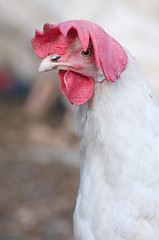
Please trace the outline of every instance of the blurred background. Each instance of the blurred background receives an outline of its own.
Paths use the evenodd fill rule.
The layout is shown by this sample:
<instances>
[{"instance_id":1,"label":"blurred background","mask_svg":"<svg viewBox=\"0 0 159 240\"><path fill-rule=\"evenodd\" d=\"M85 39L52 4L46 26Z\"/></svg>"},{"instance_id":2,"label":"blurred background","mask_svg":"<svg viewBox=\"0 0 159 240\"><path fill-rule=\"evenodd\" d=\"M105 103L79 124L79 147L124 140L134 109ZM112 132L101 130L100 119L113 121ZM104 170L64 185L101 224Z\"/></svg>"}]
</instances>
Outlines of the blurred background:
<instances>
[{"instance_id":1,"label":"blurred background","mask_svg":"<svg viewBox=\"0 0 159 240\"><path fill-rule=\"evenodd\" d=\"M0 240L44 240L68 239L73 240L72 219L79 182L78 153L80 139L74 134L73 125L74 108L67 103L60 92L57 76L57 72L53 72L42 74L37 73L40 61L34 54L30 42L34 34L35 29L42 29L44 22L55 23L72 19L83 19L92 21L100 25L133 54L157 95L159 97L159 62L158 58L159 50L159 0L153 0L79 0L44 0L0 0L0 7Z\"/></svg>"}]
</instances>

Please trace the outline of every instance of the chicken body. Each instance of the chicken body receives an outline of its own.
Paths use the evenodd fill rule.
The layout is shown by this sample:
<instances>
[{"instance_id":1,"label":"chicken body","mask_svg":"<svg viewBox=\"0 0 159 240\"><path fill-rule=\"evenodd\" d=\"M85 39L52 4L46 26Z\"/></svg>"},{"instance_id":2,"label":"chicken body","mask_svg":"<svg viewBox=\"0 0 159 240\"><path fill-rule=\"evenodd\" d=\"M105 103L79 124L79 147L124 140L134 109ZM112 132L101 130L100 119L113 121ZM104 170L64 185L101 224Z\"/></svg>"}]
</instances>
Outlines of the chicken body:
<instances>
[{"instance_id":1,"label":"chicken body","mask_svg":"<svg viewBox=\"0 0 159 240\"><path fill-rule=\"evenodd\" d=\"M96 83L95 86L94 96L91 102L88 102L78 108L75 121L76 131L83 137L81 143L80 166L81 174L80 185L74 217L75 240L84 240L88 239L95 240L99 239L103 240L107 239L112 240L155 240L159 239L159 159L158 155L159 147L159 108L157 99L148 84L132 56L127 52L129 61L126 69L121 75L120 81L115 84L105 81L101 84Z\"/></svg>"},{"instance_id":2,"label":"chicken body","mask_svg":"<svg viewBox=\"0 0 159 240\"><path fill-rule=\"evenodd\" d=\"M76 57L73 62L70 60L72 56L69 57L70 50L64 52L64 56L57 51L52 55L49 55L39 68L43 71L48 70L55 67L65 72L60 73L61 89L68 100L72 103L75 97L78 98L77 105L79 105L75 120L75 127L78 134L82 137L80 149L80 184L74 216L74 230L75 240L159 240L159 158L158 154L159 150L159 105L154 93L137 65L135 60L128 51L124 49L128 60L126 65L118 71L118 78L117 82L105 81L105 75L94 63L96 60L94 56L86 62L83 70L82 59L78 69ZM81 76L85 75L84 82L93 80L93 92L88 96L82 92L84 96L84 102L81 102L81 96L74 86L74 81L78 79L78 84L81 92ZM57 60L57 56L62 57L56 62L51 63L52 57ZM69 83L76 95L71 92ZM91 82L87 89L92 89ZM100 73L100 79L98 75L98 70ZM78 77L74 74L81 74ZM71 76L70 71L74 72Z\"/></svg>"}]
</instances>

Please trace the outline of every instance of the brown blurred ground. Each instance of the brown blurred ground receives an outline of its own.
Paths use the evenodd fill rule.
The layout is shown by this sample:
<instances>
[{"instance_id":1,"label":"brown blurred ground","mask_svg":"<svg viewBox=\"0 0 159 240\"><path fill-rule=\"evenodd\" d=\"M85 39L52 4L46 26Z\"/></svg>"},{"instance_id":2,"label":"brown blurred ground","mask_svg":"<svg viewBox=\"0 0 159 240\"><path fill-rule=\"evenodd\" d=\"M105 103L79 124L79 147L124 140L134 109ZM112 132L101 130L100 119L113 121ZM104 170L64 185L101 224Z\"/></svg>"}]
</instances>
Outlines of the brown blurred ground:
<instances>
[{"instance_id":1,"label":"brown blurred ground","mask_svg":"<svg viewBox=\"0 0 159 240\"><path fill-rule=\"evenodd\" d=\"M40 60L34 54L30 42L34 34L35 28L40 30L45 22L56 23L72 19L83 19L95 22L101 26L131 52L138 62L159 98L159 83L158 79L159 63L158 59L159 47L159 0L140 1L120 0L80 0L57 1L51 0L8 0L0 2L0 71L6 70L13 75L13 82L18 80L17 87L7 94L8 98L0 98L0 240L54 240L73 239L72 224L72 217L79 181L78 157L79 141L73 132L73 113L67 103L65 106L58 104L59 98L62 102L56 71L50 75L37 75ZM28 84L31 90L26 101L17 98L16 94L26 94L26 88L18 83ZM0 80L0 89L4 89L4 86ZM9 98L14 93L14 98Z\"/></svg>"},{"instance_id":2,"label":"brown blurred ground","mask_svg":"<svg viewBox=\"0 0 159 240\"><path fill-rule=\"evenodd\" d=\"M59 126L58 114L55 114L56 110L53 110L53 115L49 114L44 120L35 120L27 119L23 109L24 103L21 99L7 100L1 99L0 102L0 240L40 240L73 239L72 218L79 181L79 170L77 164L78 147L79 141L75 136L71 136L65 130L61 130L63 125ZM73 165L68 162L74 161L70 158L76 158Z\"/></svg>"}]
</instances>

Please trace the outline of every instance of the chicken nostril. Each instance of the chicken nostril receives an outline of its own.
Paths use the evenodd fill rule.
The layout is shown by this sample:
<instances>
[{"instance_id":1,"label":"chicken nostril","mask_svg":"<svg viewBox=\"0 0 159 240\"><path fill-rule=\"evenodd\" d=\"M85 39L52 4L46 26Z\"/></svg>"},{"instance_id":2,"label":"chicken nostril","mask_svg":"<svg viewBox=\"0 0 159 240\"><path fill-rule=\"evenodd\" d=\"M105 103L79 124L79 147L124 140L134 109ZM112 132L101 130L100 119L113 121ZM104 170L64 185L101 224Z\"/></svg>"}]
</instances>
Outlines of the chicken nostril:
<instances>
[{"instance_id":1,"label":"chicken nostril","mask_svg":"<svg viewBox=\"0 0 159 240\"><path fill-rule=\"evenodd\" d=\"M60 59L61 56L59 55L54 55L51 59L51 61L56 62Z\"/></svg>"}]
</instances>

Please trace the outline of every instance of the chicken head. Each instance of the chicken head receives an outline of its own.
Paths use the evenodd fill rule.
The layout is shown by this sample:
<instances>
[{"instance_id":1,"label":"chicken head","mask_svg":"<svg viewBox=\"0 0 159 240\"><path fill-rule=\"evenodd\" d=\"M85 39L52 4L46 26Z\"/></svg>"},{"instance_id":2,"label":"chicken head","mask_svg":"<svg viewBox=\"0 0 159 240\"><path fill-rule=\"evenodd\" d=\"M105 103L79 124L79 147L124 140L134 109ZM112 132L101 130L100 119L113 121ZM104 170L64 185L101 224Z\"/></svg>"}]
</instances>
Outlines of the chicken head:
<instances>
[{"instance_id":1,"label":"chicken head","mask_svg":"<svg viewBox=\"0 0 159 240\"><path fill-rule=\"evenodd\" d=\"M114 82L116 79L120 78L120 74L125 68L127 64L127 56L124 50L118 42L110 36L99 26L90 22L82 20L74 20L52 25L46 23L43 28L42 32L36 30L35 36L32 40L32 44L35 54L40 58L44 58L39 68L40 72L58 69L61 89L62 92L71 104L80 105L84 103L90 99L94 90L94 81L101 82L106 79L108 81L110 80Z\"/></svg>"}]
</instances>

